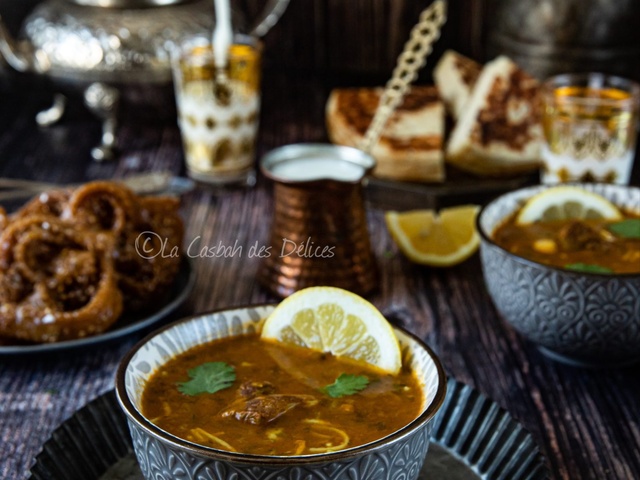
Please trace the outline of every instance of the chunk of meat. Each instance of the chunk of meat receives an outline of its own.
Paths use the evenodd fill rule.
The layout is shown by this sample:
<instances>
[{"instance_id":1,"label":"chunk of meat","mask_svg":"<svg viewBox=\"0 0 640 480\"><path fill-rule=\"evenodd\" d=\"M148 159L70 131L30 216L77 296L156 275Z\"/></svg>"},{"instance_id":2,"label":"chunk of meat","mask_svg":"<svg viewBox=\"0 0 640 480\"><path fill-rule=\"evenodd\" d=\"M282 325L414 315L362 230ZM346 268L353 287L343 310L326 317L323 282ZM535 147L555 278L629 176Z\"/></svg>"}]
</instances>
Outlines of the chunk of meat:
<instances>
[{"instance_id":1,"label":"chunk of meat","mask_svg":"<svg viewBox=\"0 0 640 480\"><path fill-rule=\"evenodd\" d=\"M243 397L249 399L259 396L273 394L275 391L275 387L270 382L266 381L263 382L259 381L247 381L239 386L238 393Z\"/></svg>"},{"instance_id":2,"label":"chunk of meat","mask_svg":"<svg viewBox=\"0 0 640 480\"><path fill-rule=\"evenodd\" d=\"M611 234L605 230L592 227L580 221L575 221L570 223L561 229L558 235L558 242L562 250L572 252L586 250L600 252L607 252L611 247Z\"/></svg>"},{"instance_id":3,"label":"chunk of meat","mask_svg":"<svg viewBox=\"0 0 640 480\"><path fill-rule=\"evenodd\" d=\"M242 398L235 401L221 412L222 417L232 417L239 421L256 425L267 423L272 421L278 418L297 406L309 407L317 405L318 401L313 395L273 394L260 396L248 399Z\"/></svg>"}]
</instances>

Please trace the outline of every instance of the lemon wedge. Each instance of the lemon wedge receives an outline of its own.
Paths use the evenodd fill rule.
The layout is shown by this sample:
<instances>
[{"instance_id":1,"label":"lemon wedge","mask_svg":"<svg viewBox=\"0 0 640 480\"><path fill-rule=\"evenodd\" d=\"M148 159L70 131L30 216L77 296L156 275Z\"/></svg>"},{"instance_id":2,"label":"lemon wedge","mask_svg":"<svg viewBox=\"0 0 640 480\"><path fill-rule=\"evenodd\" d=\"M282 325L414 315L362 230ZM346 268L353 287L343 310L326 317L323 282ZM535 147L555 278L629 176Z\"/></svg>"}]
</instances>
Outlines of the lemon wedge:
<instances>
[{"instance_id":1,"label":"lemon wedge","mask_svg":"<svg viewBox=\"0 0 640 480\"><path fill-rule=\"evenodd\" d=\"M549 221L569 219L602 219L619 220L623 218L619 209L607 199L597 194L578 187L570 186L559 186L547 189L535 195L528 200L520 211L516 219L516 224L526 224L541 221Z\"/></svg>"},{"instance_id":2,"label":"lemon wedge","mask_svg":"<svg viewBox=\"0 0 640 480\"><path fill-rule=\"evenodd\" d=\"M296 292L281 302L266 320L263 326L261 338L302 346L367 363L387 373L395 374L401 369L401 352L397 338L390 324L373 304L353 293L336 287L310 287Z\"/></svg>"},{"instance_id":3,"label":"lemon wedge","mask_svg":"<svg viewBox=\"0 0 640 480\"><path fill-rule=\"evenodd\" d=\"M475 205L465 205L443 209L437 214L432 210L415 210L403 212L388 211L385 215L385 219L389 232L404 255L414 262L425 265L442 267L455 265L465 260L477 251L480 241L475 225L475 221L480 207Z\"/></svg>"}]
</instances>

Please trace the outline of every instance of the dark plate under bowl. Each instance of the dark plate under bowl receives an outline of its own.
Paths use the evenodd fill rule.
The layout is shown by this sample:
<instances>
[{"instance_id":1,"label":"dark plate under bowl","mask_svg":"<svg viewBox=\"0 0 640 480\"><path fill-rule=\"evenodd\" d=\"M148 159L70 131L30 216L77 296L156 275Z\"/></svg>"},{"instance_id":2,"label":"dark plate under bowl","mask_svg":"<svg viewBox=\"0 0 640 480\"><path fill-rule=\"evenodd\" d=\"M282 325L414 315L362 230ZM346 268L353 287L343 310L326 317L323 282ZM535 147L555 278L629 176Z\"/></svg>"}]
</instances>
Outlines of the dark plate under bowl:
<instances>
[{"instance_id":1,"label":"dark plate under bowl","mask_svg":"<svg viewBox=\"0 0 640 480\"><path fill-rule=\"evenodd\" d=\"M504 410L472 388L449 378L446 398L435 420L432 433L432 442L418 480L542 480L550 478L545 462L531 435ZM114 391L110 391L89 403L58 427L44 445L31 470L31 480L144 480L135 459L126 419L117 402Z\"/></svg>"}]
</instances>

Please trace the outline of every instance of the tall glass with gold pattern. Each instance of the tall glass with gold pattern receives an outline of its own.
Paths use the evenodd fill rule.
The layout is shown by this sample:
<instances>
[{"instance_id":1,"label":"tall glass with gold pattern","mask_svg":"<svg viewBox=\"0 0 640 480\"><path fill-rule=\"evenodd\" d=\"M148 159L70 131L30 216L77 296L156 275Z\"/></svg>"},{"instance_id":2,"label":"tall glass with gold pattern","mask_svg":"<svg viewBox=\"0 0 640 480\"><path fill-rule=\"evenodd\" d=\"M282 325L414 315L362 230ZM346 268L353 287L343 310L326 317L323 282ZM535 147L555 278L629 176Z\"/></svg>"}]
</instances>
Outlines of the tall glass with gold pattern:
<instances>
[{"instance_id":1,"label":"tall glass with gold pattern","mask_svg":"<svg viewBox=\"0 0 640 480\"><path fill-rule=\"evenodd\" d=\"M184 46L180 55L174 62L174 79L178 117L188 175L198 181L217 185L236 184L249 185L255 183L255 151L259 122L260 96L260 69L261 45L251 37L237 36L230 48L227 68L222 78L216 68L212 49L209 44L190 44Z\"/></svg>"},{"instance_id":2,"label":"tall glass with gold pattern","mask_svg":"<svg viewBox=\"0 0 640 480\"><path fill-rule=\"evenodd\" d=\"M543 164L540 180L544 183L583 181L625 184L629 182L638 133L638 114L640 99L640 86L631 80L597 73L559 75L551 78L543 84L543 124L546 141L542 151Z\"/></svg>"}]
</instances>

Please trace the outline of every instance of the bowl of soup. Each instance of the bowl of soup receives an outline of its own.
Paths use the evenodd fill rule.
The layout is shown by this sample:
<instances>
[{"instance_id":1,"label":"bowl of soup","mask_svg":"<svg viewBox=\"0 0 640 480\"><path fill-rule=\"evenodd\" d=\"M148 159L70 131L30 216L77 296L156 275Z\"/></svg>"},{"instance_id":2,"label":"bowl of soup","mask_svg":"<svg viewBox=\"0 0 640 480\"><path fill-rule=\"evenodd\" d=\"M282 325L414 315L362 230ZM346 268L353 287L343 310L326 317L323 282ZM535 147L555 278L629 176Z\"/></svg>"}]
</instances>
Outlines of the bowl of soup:
<instances>
[{"instance_id":1,"label":"bowl of soup","mask_svg":"<svg viewBox=\"0 0 640 480\"><path fill-rule=\"evenodd\" d=\"M640 239L620 236L607 220L599 219L578 220L570 219L549 221L518 225L516 219L530 198L554 186L540 185L521 189L504 194L483 207L476 221L481 240L480 254L485 282L489 293L500 315L521 334L536 344L543 353L557 360L580 366L605 366L631 364L640 360ZM628 186L601 184L577 184L573 186L602 196L618 207L624 217L615 221L637 229L640 216L640 189Z\"/></svg>"},{"instance_id":2,"label":"bowl of soup","mask_svg":"<svg viewBox=\"0 0 640 480\"><path fill-rule=\"evenodd\" d=\"M418 478L428 447L433 420L444 399L446 388L445 374L437 357L420 339L401 329L394 328L402 353L402 369L394 376L362 363L303 347L260 339L261 326L276 306L262 305L237 308L198 315L179 321L151 334L136 345L122 360L116 376L116 392L119 403L126 414L136 456L144 476L149 480L214 478L223 480L256 479L316 479L343 478L369 480L399 478L410 480Z\"/></svg>"}]
</instances>

